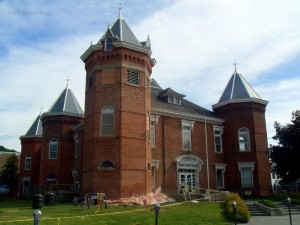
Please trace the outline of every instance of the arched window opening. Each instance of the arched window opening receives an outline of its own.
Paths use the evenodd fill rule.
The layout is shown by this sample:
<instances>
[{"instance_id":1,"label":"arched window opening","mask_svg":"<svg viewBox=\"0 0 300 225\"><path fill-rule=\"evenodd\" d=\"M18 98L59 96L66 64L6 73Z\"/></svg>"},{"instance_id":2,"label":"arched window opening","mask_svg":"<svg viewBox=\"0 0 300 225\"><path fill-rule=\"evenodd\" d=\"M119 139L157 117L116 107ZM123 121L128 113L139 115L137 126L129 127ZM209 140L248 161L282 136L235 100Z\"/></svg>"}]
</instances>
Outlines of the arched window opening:
<instances>
[{"instance_id":1,"label":"arched window opening","mask_svg":"<svg viewBox=\"0 0 300 225\"><path fill-rule=\"evenodd\" d=\"M49 159L51 160L55 160L57 159L58 149L58 141L54 139L55 140L51 140L49 144Z\"/></svg>"},{"instance_id":2,"label":"arched window opening","mask_svg":"<svg viewBox=\"0 0 300 225\"><path fill-rule=\"evenodd\" d=\"M101 168L114 168L114 166L112 162L108 160L104 161L101 165Z\"/></svg>"},{"instance_id":3,"label":"arched window opening","mask_svg":"<svg viewBox=\"0 0 300 225\"><path fill-rule=\"evenodd\" d=\"M111 105L104 105L101 111L101 128L100 132L101 136L114 136L114 107Z\"/></svg>"},{"instance_id":4,"label":"arched window opening","mask_svg":"<svg viewBox=\"0 0 300 225\"><path fill-rule=\"evenodd\" d=\"M247 128L240 128L238 132L239 149L240 152L245 152L250 151L250 138L249 129Z\"/></svg>"}]
</instances>

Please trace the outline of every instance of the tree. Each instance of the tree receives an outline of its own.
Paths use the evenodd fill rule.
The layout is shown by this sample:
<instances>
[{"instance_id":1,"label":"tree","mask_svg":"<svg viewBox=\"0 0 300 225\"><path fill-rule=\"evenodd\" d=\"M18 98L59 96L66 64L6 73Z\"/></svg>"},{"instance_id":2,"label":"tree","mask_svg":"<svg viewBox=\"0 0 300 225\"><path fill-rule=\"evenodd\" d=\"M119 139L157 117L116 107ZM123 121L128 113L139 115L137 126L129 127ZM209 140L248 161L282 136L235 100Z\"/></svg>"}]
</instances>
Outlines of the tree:
<instances>
[{"instance_id":1,"label":"tree","mask_svg":"<svg viewBox=\"0 0 300 225\"><path fill-rule=\"evenodd\" d=\"M16 155L14 154L8 158L3 166L0 170L0 179L1 183L8 185L11 193L17 189L18 179L18 159Z\"/></svg>"},{"instance_id":2,"label":"tree","mask_svg":"<svg viewBox=\"0 0 300 225\"><path fill-rule=\"evenodd\" d=\"M274 171L284 180L282 181L286 183L294 181L300 177L300 160L299 162L300 156L300 118L296 116L296 113L293 113L292 122L286 125L284 127L277 122L276 121L274 126L276 131L276 135L272 138L278 141L278 145L273 146L271 152L271 159L275 164Z\"/></svg>"}]
</instances>

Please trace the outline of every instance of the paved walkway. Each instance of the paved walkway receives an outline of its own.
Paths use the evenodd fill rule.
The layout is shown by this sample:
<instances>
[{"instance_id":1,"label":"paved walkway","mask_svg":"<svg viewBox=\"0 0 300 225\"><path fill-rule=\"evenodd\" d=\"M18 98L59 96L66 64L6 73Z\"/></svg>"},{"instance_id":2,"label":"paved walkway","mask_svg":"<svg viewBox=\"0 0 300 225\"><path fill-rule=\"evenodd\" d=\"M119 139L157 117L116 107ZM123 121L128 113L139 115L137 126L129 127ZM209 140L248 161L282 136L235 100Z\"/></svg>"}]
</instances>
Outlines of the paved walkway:
<instances>
[{"instance_id":1,"label":"paved walkway","mask_svg":"<svg viewBox=\"0 0 300 225\"><path fill-rule=\"evenodd\" d=\"M242 225L290 225L289 218L289 216L254 216L256 217L251 217L251 219L249 223ZM292 219L293 225L299 225L300 223L300 215L292 215Z\"/></svg>"}]
</instances>

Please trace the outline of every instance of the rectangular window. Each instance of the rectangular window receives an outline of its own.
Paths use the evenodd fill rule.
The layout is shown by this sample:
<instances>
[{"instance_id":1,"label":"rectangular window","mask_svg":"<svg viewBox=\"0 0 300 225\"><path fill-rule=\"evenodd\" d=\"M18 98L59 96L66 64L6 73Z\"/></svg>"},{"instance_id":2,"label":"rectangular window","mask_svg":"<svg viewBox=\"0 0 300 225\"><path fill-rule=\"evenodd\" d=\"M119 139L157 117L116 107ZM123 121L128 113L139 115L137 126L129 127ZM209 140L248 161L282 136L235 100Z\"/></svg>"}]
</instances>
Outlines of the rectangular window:
<instances>
[{"instance_id":1,"label":"rectangular window","mask_svg":"<svg viewBox=\"0 0 300 225\"><path fill-rule=\"evenodd\" d=\"M243 188L248 188L253 186L253 179L252 168L250 167L243 167L240 169L241 173L241 184Z\"/></svg>"},{"instance_id":2,"label":"rectangular window","mask_svg":"<svg viewBox=\"0 0 300 225\"><path fill-rule=\"evenodd\" d=\"M217 168L216 171L216 184L217 188L224 188L224 169L221 169Z\"/></svg>"},{"instance_id":3,"label":"rectangular window","mask_svg":"<svg viewBox=\"0 0 300 225\"><path fill-rule=\"evenodd\" d=\"M214 128L214 136L215 148L215 152L220 153L224 152L223 151L222 146L222 131L221 129L223 128Z\"/></svg>"},{"instance_id":4,"label":"rectangular window","mask_svg":"<svg viewBox=\"0 0 300 225\"><path fill-rule=\"evenodd\" d=\"M114 135L114 115L111 113L106 113L102 115L102 136L110 136Z\"/></svg>"},{"instance_id":5,"label":"rectangular window","mask_svg":"<svg viewBox=\"0 0 300 225\"><path fill-rule=\"evenodd\" d=\"M182 130L183 134L183 146L184 150L190 150L192 149L191 134L191 127L185 126L184 125Z\"/></svg>"},{"instance_id":6,"label":"rectangular window","mask_svg":"<svg viewBox=\"0 0 300 225\"><path fill-rule=\"evenodd\" d=\"M239 149L240 152L243 152L250 151L250 138L249 129L247 128L240 128L238 132Z\"/></svg>"},{"instance_id":7,"label":"rectangular window","mask_svg":"<svg viewBox=\"0 0 300 225\"><path fill-rule=\"evenodd\" d=\"M156 132L155 121L151 121L151 146L154 147L155 147L156 143Z\"/></svg>"},{"instance_id":8,"label":"rectangular window","mask_svg":"<svg viewBox=\"0 0 300 225\"><path fill-rule=\"evenodd\" d=\"M138 71L132 70L128 70L128 83L136 85L139 85L140 81L140 75Z\"/></svg>"},{"instance_id":9,"label":"rectangular window","mask_svg":"<svg viewBox=\"0 0 300 225\"><path fill-rule=\"evenodd\" d=\"M174 104L173 103L173 98L175 97L171 96L168 96L168 103Z\"/></svg>"},{"instance_id":10,"label":"rectangular window","mask_svg":"<svg viewBox=\"0 0 300 225\"><path fill-rule=\"evenodd\" d=\"M54 160L58 159L57 158L58 146L58 142L56 140L52 140L51 142L50 140L49 149L49 159Z\"/></svg>"},{"instance_id":11,"label":"rectangular window","mask_svg":"<svg viewBox=\"0 0 300 225\"><path fill-rule=\"evenodd\" d=\"M32 158L30 157L25 157L25 161L24 170L31 170L31 168Z\"/></svg>"}]
</instances>

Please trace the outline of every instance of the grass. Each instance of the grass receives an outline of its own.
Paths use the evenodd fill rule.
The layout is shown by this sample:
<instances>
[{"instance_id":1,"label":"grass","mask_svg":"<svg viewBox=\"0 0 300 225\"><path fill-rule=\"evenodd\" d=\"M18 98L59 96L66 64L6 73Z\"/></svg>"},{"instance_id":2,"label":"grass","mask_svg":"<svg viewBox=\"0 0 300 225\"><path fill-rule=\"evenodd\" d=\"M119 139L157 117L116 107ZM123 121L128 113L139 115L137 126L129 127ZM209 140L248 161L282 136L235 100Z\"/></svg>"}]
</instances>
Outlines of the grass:
<instances>
[{"instance_id":1,"label":"grass","mask_svg":"<svg viewBox=\"0 0 300 225\"><path fill-rule=\"evenodd\" d=\"M151 207L125 206L116 206L103 210L97 210L95 206L88 209L68 204L61 204L53 206L43 207L42 212L43 214L41 220L40 225L79 225L77 224L87 225L154 225L154 212ZM161 207L159 219L159 225L228 225L233 224L224 218L222 211L221 204L217 203L210 203L204 202L195 204L191 203L185 203L176 205ZM33 225L31 203L24 201L10 201L8 202L0 202L0 225Z\"/></svg>"}]
</instances>

